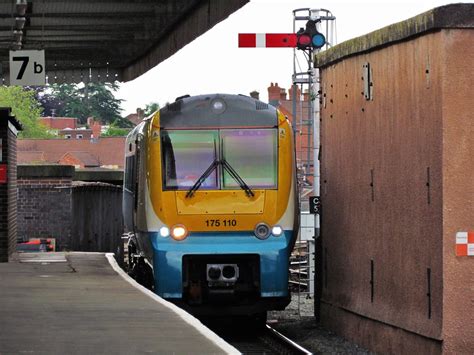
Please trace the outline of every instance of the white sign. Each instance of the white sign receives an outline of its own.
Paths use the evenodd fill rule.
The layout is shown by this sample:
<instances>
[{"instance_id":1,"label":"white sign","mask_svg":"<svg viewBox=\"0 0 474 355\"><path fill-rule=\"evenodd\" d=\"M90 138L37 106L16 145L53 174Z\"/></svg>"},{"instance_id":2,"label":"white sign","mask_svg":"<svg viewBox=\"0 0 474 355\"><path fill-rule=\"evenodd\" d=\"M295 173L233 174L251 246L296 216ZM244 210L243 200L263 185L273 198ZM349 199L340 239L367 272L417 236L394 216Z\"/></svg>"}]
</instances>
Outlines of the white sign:
<instances>
[{"instance_id":1,"label":"white sign","mask_svg":"<svg viewBox=\"0 0 474 355\"><path fill-rule=\"evenodd\" d=\"M46 81L45 70L45 57L44 50L21 50L19 51L10 51L10 59L9 63L10 67L10 85L30 86L37 85L45 85Z\"/></svg>"}]
</instances>

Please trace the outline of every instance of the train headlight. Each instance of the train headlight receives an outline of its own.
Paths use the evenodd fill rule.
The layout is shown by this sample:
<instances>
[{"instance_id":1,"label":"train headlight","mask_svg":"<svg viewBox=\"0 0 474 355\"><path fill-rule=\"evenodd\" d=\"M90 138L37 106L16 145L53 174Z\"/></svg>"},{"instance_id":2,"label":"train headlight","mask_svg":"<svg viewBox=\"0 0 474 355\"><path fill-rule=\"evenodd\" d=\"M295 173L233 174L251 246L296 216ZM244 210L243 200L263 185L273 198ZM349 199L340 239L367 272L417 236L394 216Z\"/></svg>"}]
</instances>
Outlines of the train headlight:
<instances>
[{"instance_id":1,"label":"train headlight","mask_svg":"<svg viewBox=\"0 0 474 355\"><path fill-rule=\"evenodd\" d=\"M273 226L272 230L272 234L277 237L281 236L283 234L283 230L281 226L277 225Z\"/></svg>"},{"instance_id":2,"label":"train headlight","mask_svg":"<svg viewBox=\"0 0 474 355\"><path fill-rule=\"evenodd\" d=\"M159 229L159 235L164 238L168 237L170 235L170 231L168 227L164 226Z\"/></svg>"},{"instance_id":3,"label":"train headlight","mask_svg":"<svg viewBox=\"0 0 474 355\"><path fill-rule=\"evenodd\" d=\"M171 230L171 237L176 240L179 241L183 240L187 237L188 233L187 230L184 225L179 224L174 226L173 226Z\"/></svg>"},{"instance_id":4,"label":"train headlight","mask_svg":"<svg viewBox=\"0 0 474 355\"><path fill-rule=\"evenodd\" d=\"M255 236L259 239L264 240L262 239L267 239L270 235L270 229L268 225L264 223L260 223L256 225L254 232Z\"/></svg>"},{"instance_id":5,"label":"train headlight","mask_svg":"<svg viewBox=\"0 0 474 355\"><path fill-rule=\"evenodd\" d=\"M226 105L224 101L223 100L218 98L218 99L213 100L211 103L212 110L215 114L219 114L223 113L226 109Z\"/></svg>"}]
</instances>

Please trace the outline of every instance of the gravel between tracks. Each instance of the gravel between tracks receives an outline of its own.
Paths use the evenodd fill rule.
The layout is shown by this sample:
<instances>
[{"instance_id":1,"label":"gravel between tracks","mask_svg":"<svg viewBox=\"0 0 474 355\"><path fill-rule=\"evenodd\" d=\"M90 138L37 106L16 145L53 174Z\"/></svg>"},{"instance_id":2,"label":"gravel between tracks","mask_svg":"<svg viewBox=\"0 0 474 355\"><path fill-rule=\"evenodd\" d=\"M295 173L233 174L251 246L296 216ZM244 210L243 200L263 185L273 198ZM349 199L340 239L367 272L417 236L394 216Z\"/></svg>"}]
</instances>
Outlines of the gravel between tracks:
<instances>
[{"instance_id":1,"label":"gravel between tracks","mask_svg":"<svg viewBox=\"0 0 474 355\"><path fill-rule=\"evenodd\" d=\"M298 298L298 294L292 294L292 301L284 311L273 311L268 313L268 322L272 327L308 350L315 354L373 354L367 350L329 331L317 323L314 317L314 299L309 299L302 295Z\"/></svg>"}]
</instances>

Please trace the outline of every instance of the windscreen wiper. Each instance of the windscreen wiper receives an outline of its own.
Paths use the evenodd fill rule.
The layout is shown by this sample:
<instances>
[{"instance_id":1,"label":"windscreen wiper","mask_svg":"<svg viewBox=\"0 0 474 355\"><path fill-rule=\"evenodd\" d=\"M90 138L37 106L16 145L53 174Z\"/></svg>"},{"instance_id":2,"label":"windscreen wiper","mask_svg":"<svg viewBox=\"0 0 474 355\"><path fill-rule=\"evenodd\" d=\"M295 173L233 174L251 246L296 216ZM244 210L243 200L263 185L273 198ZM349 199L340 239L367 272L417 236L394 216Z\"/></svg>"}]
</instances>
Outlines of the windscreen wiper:
<instances>
[{"instance_id":1,"label":"windscreen wiper","mask_svg":"<svg viewBox=\"0 0 474 355\"><path fill-rule=\"evenodd\" d=\"M189 198L193 196L195 191L199 189L200 187L220 163L220 162L217 157L217 151L216 142L214 139L214 160L211 164L196 181L186 194L185 198Z\"/></svg>"},{"instance_id":2,"label":"windscreen wiper","mask_svg":"<svg viewBox=\"0 0 474 355\"><path fill-rule=\"evenodd\" d=\"M220 163L216 158L206 170L197 180L191 188L187 192L185 197L188 198L193 196L195 191L199 189L200 187Z\"/></svg>"},{"instance_id":3,"label":"windscreen wiper","mask_svg":"<svg viewBox=\"0 0 474 355\"><path fill-rule=\"evenodd\" d=\"M239 185L245 192L248 197L252 197L255 195L254 193L241 177L229 163L224 159L222 159L221 163L225 170L237 181Z\"/></svg>"},{"instance_id":4,"label":"windscreen wiper","mask_svg":"<svg viewBox=\"0 0 474 355\"><path fill-rule=\"evenodd\" d=\"M189 198L193 196L195 191L199 189L200 187L215 169L220 165L226 170L245 192L248 197L252 197L256 195L255 194L233 167L227 162L223 156L223 152L221 153L222 157L222 160L217 160L216 143L214 140L214 144L215 154L216 158L214 160L211 164L196 181L192 187L188 191L185 197Z\"/></svg>"}]
</instances>

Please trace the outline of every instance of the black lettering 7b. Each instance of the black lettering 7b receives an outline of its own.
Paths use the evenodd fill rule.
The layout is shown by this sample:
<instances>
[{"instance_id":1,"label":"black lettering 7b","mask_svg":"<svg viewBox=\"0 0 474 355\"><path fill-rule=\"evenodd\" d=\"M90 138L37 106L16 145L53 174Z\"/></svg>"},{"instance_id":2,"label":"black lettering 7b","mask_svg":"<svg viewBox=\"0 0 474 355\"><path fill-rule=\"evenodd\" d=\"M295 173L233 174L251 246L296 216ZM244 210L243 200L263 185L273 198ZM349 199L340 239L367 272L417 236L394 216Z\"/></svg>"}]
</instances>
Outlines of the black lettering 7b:
<instances>
[{"instance_id":1,"label":"black lettering 7b","mask_svg":"<svg viewBox=\"0 0 474 355\"><path fill-rule=\"evenodd\" d=\"M29 57L23 56L19 57L13 57L12 60L15 61L21 61L23 62L20 68L17 78L17 80L21 80L27 67L29 61Z\"/></svg>"}]
</instances>

